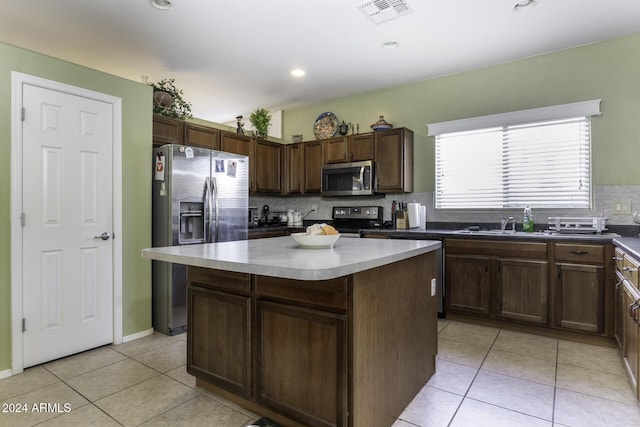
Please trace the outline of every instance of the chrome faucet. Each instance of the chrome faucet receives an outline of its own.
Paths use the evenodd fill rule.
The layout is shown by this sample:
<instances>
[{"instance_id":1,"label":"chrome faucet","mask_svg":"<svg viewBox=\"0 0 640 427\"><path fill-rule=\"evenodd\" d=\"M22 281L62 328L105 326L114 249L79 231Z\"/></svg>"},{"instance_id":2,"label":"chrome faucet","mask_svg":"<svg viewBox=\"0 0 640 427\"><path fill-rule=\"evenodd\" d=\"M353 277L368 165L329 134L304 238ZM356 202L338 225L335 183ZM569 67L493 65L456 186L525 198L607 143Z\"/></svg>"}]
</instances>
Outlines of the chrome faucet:
<instances>
[{"instance_id":1,"label":"chrome faucet","mask_svg":"<svg viewBox=\"0 0 640 427\"><path fill-rule=\"evenodd\" d=\"M516 222L514 217L507 217L503 216L502 218L501 216L501 231L505 232L507 227L510 222L511 222L512 226L511 233L515 233L516 231L515 226L516 228Z\"/></svg>"}]
</instances>

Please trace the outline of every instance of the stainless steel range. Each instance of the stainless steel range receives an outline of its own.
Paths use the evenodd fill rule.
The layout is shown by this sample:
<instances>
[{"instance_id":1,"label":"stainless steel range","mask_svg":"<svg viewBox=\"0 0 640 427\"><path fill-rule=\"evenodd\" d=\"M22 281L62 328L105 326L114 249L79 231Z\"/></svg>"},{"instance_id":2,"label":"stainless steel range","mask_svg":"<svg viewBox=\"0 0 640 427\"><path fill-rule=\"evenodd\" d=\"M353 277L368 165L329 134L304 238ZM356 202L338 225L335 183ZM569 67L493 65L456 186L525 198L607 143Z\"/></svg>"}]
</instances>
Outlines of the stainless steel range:
<instances>
[{"instance_id":1,"label":"stainless steel range","mask_svg":"<svg viewBox=\"0 0 640 427\"><path fill-rule=\"evenodd\" d=\"M374 229L382 228L383 224L383 206L334 206L332 212L332 218L334 227L345 237L359 237L359 230Z\"/></svg>"}]
</instances>

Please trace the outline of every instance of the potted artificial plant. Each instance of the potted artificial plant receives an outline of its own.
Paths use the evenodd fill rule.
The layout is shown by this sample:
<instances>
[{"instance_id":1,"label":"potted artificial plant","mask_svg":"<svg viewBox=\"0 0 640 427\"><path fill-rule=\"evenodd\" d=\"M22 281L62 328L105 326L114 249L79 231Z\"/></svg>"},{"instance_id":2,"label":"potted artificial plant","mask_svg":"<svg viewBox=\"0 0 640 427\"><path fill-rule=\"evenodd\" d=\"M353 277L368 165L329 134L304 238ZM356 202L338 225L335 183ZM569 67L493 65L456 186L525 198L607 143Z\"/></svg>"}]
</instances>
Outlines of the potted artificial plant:
<instances>
[{"instance_id":1,"label":"potted artificial plant","mask_svg":"<svg viewBox=\"0 0 640 427\"><path fill-rule=\"evenodd\" d=\"M153 112L159 114L171 117L183 119L187 117L192 117L191 110L191 103L183 99L183 92L175 87L175 79L164 79L156 83L150 83L148 84L154 88L153 101Z\"/></svg>"},{"instance_id":2,"label":"potted artificial plant","mask_svg":"<svg viewBox=\"0 0 640 427\"><path fill-rule=\"evenodd\" d=\"M259 108L252 112L249 118L252 125L255 129L257 133L259 138L266 138L270 124L271 120L271 116L267 109Z\"/></svg>"}]
</instances>

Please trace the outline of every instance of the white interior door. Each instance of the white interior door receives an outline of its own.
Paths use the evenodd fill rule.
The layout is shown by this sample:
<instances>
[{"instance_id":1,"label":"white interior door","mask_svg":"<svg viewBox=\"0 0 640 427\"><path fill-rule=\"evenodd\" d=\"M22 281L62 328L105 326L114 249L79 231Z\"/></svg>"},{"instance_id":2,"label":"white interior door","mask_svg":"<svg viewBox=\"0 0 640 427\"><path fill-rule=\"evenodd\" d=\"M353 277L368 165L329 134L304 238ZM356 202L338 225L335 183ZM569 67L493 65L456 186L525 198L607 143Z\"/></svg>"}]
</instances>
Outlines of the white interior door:
<instances>
[{"instance_id":1,"label":"white interior door","mask_svg":"<svg viewBox=\"0 0 640 427\"><path fill-rule=\"evenodd\" d=\"M22 93L24 117L22 129L23 189L22 195L24 218L22 233L23 252L22 263L23 292L22 299L24 323L23 342L23 362L26 367L109 343L113 340L113 213L112 165L113 149L112 104L31 85L24 83Z\"/></svg>"}]
</instances>

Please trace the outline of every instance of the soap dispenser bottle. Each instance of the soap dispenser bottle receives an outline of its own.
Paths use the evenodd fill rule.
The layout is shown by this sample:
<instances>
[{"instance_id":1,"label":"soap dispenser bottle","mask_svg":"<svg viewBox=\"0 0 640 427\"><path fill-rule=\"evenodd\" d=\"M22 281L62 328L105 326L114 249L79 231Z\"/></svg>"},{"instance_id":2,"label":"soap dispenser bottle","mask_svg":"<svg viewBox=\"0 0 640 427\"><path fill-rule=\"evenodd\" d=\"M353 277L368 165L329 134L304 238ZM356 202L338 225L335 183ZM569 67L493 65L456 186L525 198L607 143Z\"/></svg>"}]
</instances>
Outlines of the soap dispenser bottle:
<instances>
[{"instance_id":1,"label":"soap dispenser bottle","mask_svg":"<svg viewBox=\"0 0 640 427\"><path fill-rule=\"evenodd\" d=\"M523 215L523 231L526 232L533 232L534 230L534 221L532 211L529 205L527 205L524 210Z\"/></svg>"}]
</instances>

